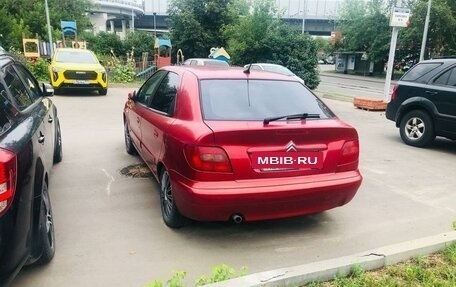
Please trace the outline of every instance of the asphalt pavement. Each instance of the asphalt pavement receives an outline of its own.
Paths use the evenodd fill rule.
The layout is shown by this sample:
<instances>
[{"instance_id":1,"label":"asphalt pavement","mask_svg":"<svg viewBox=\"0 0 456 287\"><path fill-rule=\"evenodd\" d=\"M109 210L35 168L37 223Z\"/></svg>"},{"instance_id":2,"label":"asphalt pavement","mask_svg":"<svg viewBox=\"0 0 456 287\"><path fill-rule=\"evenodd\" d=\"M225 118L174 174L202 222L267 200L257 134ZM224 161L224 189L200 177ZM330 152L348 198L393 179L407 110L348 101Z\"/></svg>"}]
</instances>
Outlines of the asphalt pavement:
<instances>
[{"instance_id":1,"label":"asphalt pavement","mask_svg":"<svg viewBox=\"0 0 456 287\"><path fill-rule=\"evenodd\" d=\"M380 113L355 109L351 103L326 99L324 100L340 118L357 128L361 145L360 167L364 180L359 192L348 205L319 214L289 219L236 225L225 223L196 223L179 230L171 230L163 224L160 211L158 187L153 178L129 178L120 174L120 170L128 165L141 162L140 158L126 154L123 139L122 108L130 88L111 88L107 96L87 95L67 95L53 97L58 108L63 137L64 159L54 168L50 181L50 193L54 211L57 247L54 260L47 266L23 269L11 287L104 286L118 287L143 286L156 279L168 280L175 271L186 271L189 287L199 275L211 273L211 267L225 263L237 269L247 265L249 274L253 274L344 257L391 244L396 244L451 231L451 222L456 220L456 195L453 190L456 185L456 142L440 139L427 149L410 148L401 142L397 128Z\"/></svg>"},{"instance_id":2,"label":"asphalt pavement","mask_svg":"<svg viewBox=\"0 0 456 287\"><path fill-rule=\"evenodd\" d=\"M319 65L321 83L316 90L317 93L321 94L325 97L330 98L347 101L352 101L354 97L359 97L375 99L386 100L386 98L384 94L385 82L384 78L375 77L367 75L360 75L346 74L335 72L334 65ZM390 90L396 82L392 80Z\"/></svg>"}]
</instances>

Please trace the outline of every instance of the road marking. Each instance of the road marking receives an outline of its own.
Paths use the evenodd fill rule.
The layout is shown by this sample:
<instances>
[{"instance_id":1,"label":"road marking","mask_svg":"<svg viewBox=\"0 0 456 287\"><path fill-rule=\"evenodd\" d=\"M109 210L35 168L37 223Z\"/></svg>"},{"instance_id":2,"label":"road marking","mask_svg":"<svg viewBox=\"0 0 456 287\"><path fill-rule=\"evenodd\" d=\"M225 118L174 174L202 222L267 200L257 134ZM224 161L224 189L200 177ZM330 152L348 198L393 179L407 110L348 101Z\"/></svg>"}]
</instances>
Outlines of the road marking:
<instances>
[{"instance_id":1,"label":"road marking","mask_svg":"<svg viewBox=\"0 0 456 287\"><path fill-rule=\"evenodd\" d=\"M109 197L111 194L111 186L114 181L115 183L115 178L111 175L103 168L104 169L100 169L104 172L106 176L109 180L109 181L107 185L106 190Z\"/></svg>"}]
</instances>

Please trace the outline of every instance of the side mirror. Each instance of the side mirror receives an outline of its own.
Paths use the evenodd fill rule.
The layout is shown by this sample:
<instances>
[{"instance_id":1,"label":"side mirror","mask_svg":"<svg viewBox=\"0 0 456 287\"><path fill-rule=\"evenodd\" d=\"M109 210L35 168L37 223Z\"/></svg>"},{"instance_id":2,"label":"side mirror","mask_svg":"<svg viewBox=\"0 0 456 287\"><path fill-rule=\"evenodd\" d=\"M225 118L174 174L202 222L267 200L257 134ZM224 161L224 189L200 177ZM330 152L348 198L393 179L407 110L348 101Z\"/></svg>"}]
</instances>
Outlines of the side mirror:
<instances>
[{"instance_id":1,"label":"side mirror","mask_svg":"<svg viewBox=\"0 0 456 287\"><path fill-rule=\"evenodd\" d=\"M54 89L51 85L47 83L43 83L42 86L42 92L44 97L52 97L54 94Z\"/></svg>"},{"instance_id":2,"label":"side mirror","mask_svg":"<svg viewBox=\"0 0 456 287\"><path fill-rule=\"evenodd\" d=\"M128 99L132 101L136 101L137 96L136 91L132 91L134 92L130 92L128 95Z\"/></svg>"},{"instance_id":3,"label":"side mirror","mask_svg":"<svg viewBox=\"0 0 456 287\"><path fill-rule=\"evenodd\" d=\"M101 60L99 60L100 65L104 66L102 65L104 65L104 62Z\"/></svg>"}]
</instances>

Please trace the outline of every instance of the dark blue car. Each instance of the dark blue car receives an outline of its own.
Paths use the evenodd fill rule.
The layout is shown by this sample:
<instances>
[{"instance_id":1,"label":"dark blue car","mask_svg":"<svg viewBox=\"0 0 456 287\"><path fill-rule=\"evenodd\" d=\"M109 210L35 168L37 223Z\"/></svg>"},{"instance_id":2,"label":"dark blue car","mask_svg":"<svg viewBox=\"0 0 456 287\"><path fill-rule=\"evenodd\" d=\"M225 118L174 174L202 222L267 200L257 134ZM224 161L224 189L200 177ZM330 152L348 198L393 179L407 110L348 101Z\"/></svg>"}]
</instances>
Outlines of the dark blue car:
<instances>
[{"instance_id":1,"label":"dark blue car","mask_svg":"<svg viewBox=\"0 0 456 287\"><path fill-rule=\"evenodd\" d=\"M49 97L53 95L53 90L46 84L40 85L28 70L11 56L0 50L0 286L7 286L24 265L33 264L44 264L51 261L55 252L55 240L52 209L48 189L52 165L62 160L62 145L60 127L56 109Z\"/></svg>"}]
</instances>

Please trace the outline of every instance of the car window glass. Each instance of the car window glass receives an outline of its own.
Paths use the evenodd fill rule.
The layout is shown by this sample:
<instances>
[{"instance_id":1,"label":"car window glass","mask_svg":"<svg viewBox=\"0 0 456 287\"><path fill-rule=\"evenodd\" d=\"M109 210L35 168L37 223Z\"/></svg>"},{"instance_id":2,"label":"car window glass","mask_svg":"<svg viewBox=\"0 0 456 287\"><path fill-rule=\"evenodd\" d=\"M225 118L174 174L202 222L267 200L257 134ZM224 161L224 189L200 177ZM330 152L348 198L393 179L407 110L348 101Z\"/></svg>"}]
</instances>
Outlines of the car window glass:
<instances>
[{"instance_id":1,"label":"car window glass","mask_svg":"<svg viewBox=\"0 0 456 287\"><path fill-rule=\"evenodd\" d=\"M334 116L323 103L301 84L297 82L287 81L247 80L201 80L201 95L204 118L208 120L262 120L268 117L275 117L295 114L310 113L319 114L321 118L328 118Z\"/></svg>"},{"instance_id":2,"label":"car window glass","mask_svg":"<svg viewBox=\"0 0 456 287\"><path fill-rule=\"evenodd\" d=\"M139 102L145 105L149 106L151 100L154 92L161 80L164 74L166 74L166 71L158 71L150 77L142 87L138 93L137 100L137 102Z\"/></svg>"},{"instance_id":3,"label":"car window glass","mask_svg":"<svg viewBox=\"0 0 456 287\"><path fill-rule=\"evenodd\" d=\"M446 85L447 83L452 70L449 70L445 72L438 77L434 82L436 85Z\"/></svg>"},{"instance_id":4,"label":"car window glass","mask_svg":"<svg viewBox=\"0 0 456 287\"><path fill-rule=\"evenodd\" d=\"M8 112L9 114L10 103L9 103L5 87L0 81L0 135L5 129L9 128L10 122L7 116Z\"/></svg>"},{"instance_id":5,"label":"car window glass","mask_svg":"<svg viewBox=\"0 0 456 287\"><path fill-rule=\"evenodd\" d=\"M196 60L192 60L190 63L190 65L197 65L197 61Z\"/></svg>"},{"instance_id":6,"label":"car window glass","mask_svg":"<svg viewBox=\"0 0 456 287\"><path fill-rule=\"evenodd\" d=\"M61 50L56 52L55 59L56 62L77 63L93 64L97 64L98 63L97 59L94 54L88 51L82 50Z\"/></svg>"},{"instance_id":7,"label":"car window glass","mask_svg":"<svg viewBox=\"0 0 456 287\"><path fill-rule=\"evenodd\" d=\"M5 76L4 80L10 91L19 109L22 110L26 108L31 105L34 101L30 96L25 86L12 66L8 66L5 70Z\"/></svg>"},{"instance_id":8,"label":"car window glass","mask_svg":"<svg viewBox=\"0 0 456 287\"><path fill-rule=\"evenodd\" d=\"M203 60L203 65L206 66L229 66L229 64L227 62L219 60L205 60L204 62Z\"/></svg>"},{"instance_id":9,"label":"car window glass","mask_svg":"<svg viewBox=\"0 0 456 287\"><path fill-rule=\"evenodd\" d=\"M447 85L455 87L456 85L456 68L453 68L451 71L451 73L448 80Z\"/></svg>"},{"instance_id":10,"label":"car window glass","mask_svg":"<svg viewBox=\"0 0 456 287\"><path fill-rule=\"evenodd\" d=\"M263 70L257 65L252 65L251 68L253 70Z\"/></svg>"},{"instance_id":11,"label":"car window glass","mask_svg":"<svg viewBox=\"0 0 456 287\"><path fill-rule=\"evenodd\" d=\"M456 86L456 68L451 68L453 69L448 70L439 76L434 82L434 84L439 85Z\"/></svg>"},{"instance_id":12,"label":"car window glass","mask_svg":"<svg viewBox=\"0 0 456 287\"><path fill-rule=\"evenodd\" d=\"M179 76L174 73L169 73L163 80L160 85L152 100L150 107L157 110L170 114L173 112L174 102L177 92L179 80Z\"/></svg>"},{"instance_id":13,"label":"car window glass","mask_svg":"<svg viewBox=\"0 0 456 287\"><path fill-rule=\"evenodd\" d=\"M411 69L403 76L402 80L407 81L414 81L420 78L430 72L442 64L440 63L422 63L416 65Z\"/></svg>"},{"instance_id":14,"label":"car window glass","mask_svg":"<svg viewBox=\"0 0 456 287\"><path fill-rule=\"evenodd\" d=\"M42 96L42 92L37 81L30 74L24 67L19 65L15 65L15 69L16 68L19 75L22 79L23 80L26 87L30 92L30 94L33 98L34 100L38 99Z\"/></svg>"}]
</instances>

